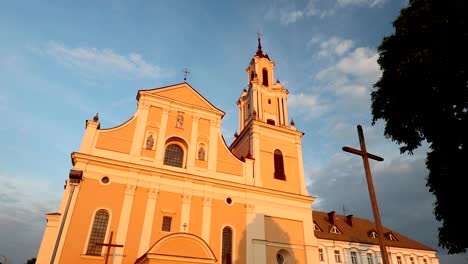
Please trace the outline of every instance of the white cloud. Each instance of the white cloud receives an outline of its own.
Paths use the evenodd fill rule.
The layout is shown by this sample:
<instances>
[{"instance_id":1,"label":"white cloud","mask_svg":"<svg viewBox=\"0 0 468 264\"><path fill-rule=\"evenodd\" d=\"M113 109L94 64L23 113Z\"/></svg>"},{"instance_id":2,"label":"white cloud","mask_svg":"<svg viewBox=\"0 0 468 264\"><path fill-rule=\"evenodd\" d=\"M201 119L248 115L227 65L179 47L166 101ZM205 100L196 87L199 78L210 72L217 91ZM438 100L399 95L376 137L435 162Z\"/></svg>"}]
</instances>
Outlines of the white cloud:
<instances>
[{"instance_id":1,"label":"white cloud","mask_svg":"<svg viewBox=\"0 0 468 264\"><path fill-rule=\"evenodd\" d=\"M352 40L343 39L339 37L334 36L320 43L320 40L316 37L313 38L308 42L312 44L317 44L319 45L319 49L318 54L320 56L326 56L324 57L335 55L342 56L352 48L354 44Z\"/></svg>"},{"instance_id":2,"label":"white cloud","mask_svg":"<svg viewBox=\"0 0 468 264\"><path fill-rule=\"evenodd\" d=\"M74 48L70 48L59 42L51 41L45 48L43 53L53 57L61 63L69 67L85 72L89 72L101 74L106 73L124 74L125 75L132 78L142 78L157 79L166 77L172 74L168 71L164 70L159 66L146 62L141 55L137 53L131 53L128 55L121 55L115 52L111 49L83 48L82 47Z\"/></svg>"},{"instance_id":3,"label":"white cloud","mask_svg":"<svg viewBox=\"0 0 468 264\"><path fill-rule=\"evenodd\" d=\"M375 7L379 7L383 5L386 1L387 0L337 0L337 3L342 7L355 5L356 6L367 6L372 8Z\"/></svg>"},{"instance_id":4,"label":"white cloud","mask_svg":"<svg viewBox=\"0 0 468 264\"><path fill-rule=\"evenodd\" d=\"M311 118L319 117L320 116L327 112L329 108L327 103L321 100L318 96L314 95L308 95L302 93L298 94L290 94L288 97L288 107L292 108L301 114L303 114L308 117Z\"/></svg>"},{"instance_id":5,"label":"white cloud","mask_svg":"<svg viewBox=\"0 0 468 264\"><path fill-rule=\"evenodd\" d=\"M321 18L335 14L334 8L335 4L333 1L332 6L325 6L321 3L319 8L315 0L310 0L306 5L301 7L297 7L293 2L287 1L274 2L270 7L265 14L265 18L271 20L279 20L280 23L284 25L295 23L307 17L311 17L313 16Z\"/></svg>"},{"instance_id":6,"label":"white cloud","mask_svg":"<svg viewBox=\"0 0 468 264\"><path fill-rule=\"evenodd\" d=\"M342 59L336 66L337 70L341 71L341 72L350 74L357 77L364 78L369 80L376 81L381 74L379 66L377 62L378 56L377 52L368 48L362 47L356 49L348 56Z\"/></svg>"},{"instance_id":7,"label":"white cloud","mask_svg":"<svg viewBox=\"0 0 468 264\"><path fill-rule=\"evenodd\" d=\"M301 19L305 16L304 15L303 11L297 10L294 11L284 12L281 14L281 23L286 25L292 23L294 23L300 19Z\"/></svg>"},{"instance_id":8,"label":"white cloud","mask_svg":"<svg viewBox=\"0 0 468 264\"><path fill-rule=\"evenodd\" d=\"M297 22L307 17L314 17L323 18L334 15L337 9L349 6L365 6L371 8L384 6L383 5L387 0L343 0L329 1L309 0L305 6L297 7L294 2L288 1L282 1L276 2L269 8L265 14L265 18L271 20L277 20L278 18L282 25L286 25Z\"/></svg>"}]
</instances>

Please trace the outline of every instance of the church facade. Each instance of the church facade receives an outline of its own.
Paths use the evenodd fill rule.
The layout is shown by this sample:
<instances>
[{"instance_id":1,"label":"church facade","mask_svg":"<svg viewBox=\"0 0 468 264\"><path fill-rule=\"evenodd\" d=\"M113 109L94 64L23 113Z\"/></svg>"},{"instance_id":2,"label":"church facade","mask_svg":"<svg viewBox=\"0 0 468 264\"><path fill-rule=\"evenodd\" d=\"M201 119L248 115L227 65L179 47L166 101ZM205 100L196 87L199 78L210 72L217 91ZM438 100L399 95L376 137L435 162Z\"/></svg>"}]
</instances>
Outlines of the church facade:
<instances>
[{"instance_id":1,"label":"church facade","mask_svg":"<svg viewBox=\"0 0 468 264\"><path fill-rule=\"evenodd\" d=\"M224 112L214 106L186 82L156 89L137 91L138 108L131 119L117 127L101 129L98 117L86 121L86 128L79 151L71 153L72 167L58 212L46 214L47 223L37 258L37 264L86 264L103 263L126 264L185 263L256 263L333 263L374 264L381 263L380 250L373 223L369 220L315 211L311 207L314 199L306 190L302 151L302 133L289 121L287 102L288 90L274 78L274 62L263 52L259 39L257 52L251 60L247 68L248 89L243 90L237 102L239 115L238 130L231 145L227 146L221 133L221 123ZM393 264L438 264L436 251L391 230L385 229L388 249Z\"/></svg>"}]
</instances>

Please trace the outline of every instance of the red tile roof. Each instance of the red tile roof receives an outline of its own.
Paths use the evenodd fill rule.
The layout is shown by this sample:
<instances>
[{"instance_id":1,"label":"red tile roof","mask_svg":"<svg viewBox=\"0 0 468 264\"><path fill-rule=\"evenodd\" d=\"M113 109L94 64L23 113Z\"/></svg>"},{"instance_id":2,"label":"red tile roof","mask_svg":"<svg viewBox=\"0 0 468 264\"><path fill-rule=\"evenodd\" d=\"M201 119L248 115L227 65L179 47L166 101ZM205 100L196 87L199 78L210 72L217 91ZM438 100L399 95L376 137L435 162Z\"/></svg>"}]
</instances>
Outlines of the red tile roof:
<instances>
[{"instance_id":1,"label":"red tile roof","mask_svg":"<svg viewBox=\"0 0 468 264\"><path fill-rule=\"evenodd\" d=\"M315 236L319 239L324 239L340 241L363 243L364 244L370 244L379 245L379 239L370 237L371 230L376 230L375 223L367 219L352 216L352 225L346 220L346 216L337 214L334 215L335 224L342 234L337 234L329 232L333 226L329 220L329 212L313 211L313 219L322 231L314 231ZM409 238L397 232L384 227L383 228L385 235L385 246L404 248L416 249L434 251L436 250ZM397 241L388 239L388 232L390 232L396 237Z\"/></svg>"}]
</instances>

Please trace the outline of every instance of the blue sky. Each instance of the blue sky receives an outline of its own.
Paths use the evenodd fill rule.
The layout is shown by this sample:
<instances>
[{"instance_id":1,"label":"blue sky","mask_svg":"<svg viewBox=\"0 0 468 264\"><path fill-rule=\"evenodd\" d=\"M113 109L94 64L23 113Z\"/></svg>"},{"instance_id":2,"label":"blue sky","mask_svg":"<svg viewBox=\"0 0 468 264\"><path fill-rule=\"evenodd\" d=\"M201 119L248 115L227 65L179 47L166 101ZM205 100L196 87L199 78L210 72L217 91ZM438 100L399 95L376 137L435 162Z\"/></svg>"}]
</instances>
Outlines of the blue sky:
<instances>
[{"instance_id":1,"label":"blue sky","mask_svg":"<svg viewBox=\"0 0 468 264\"><path fill-rule=\"evenodd\" d=\"M380 163L371 162L375 186L383 225L441 251L441 263L467 263L466 256L444 257L445 252L437 247L437 222L432 212L434 198L425 186L426 171L424 162L427 145L411 156L399 155L398 146L383 137L383 122L371 127L370 94L373 83L380 77L377 48L383 37L393 32L392 23L407 2L402 0L311 0L307 1L3 1L0 11L0 117L3 123L0 129L0 255L5 255L14 264L20 264L36 256L46 222L43 214L57 211L63 191L63 185L71 168L70 153L78 150L84 131L86 119L91 119L98 111L102 128L114 127L129 119L136 110L136 94L138 90L160 87L183 82L183 68L190 70L187 82L217 107L226 112L222 128L226 143L230 143L237 128L237 110L235 102L247 84L246 68L257 47L257 32L261 30L263 50L276 62L276 76L289 91L289 117L294 119L297 128L306 133L303 140L304 166L310 195L317 197L313 209L342 213L345 207L347 214L373 219L361 158L341 151L342 146L359 147L356 125L362 124L369 151L386 159Z\"/></svg>"}]
</instances>

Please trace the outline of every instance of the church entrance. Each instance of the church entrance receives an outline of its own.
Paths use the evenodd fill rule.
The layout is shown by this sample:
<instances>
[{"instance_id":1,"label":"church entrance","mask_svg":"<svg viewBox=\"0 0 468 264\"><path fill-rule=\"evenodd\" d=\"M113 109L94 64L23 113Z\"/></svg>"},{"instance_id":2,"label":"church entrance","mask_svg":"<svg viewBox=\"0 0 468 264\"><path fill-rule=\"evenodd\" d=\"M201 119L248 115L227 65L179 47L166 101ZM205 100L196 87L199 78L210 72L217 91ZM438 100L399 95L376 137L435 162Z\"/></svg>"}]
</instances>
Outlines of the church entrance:
<instances>
[{"instance_id":1,"label":"church entrance","mask_svg":"<svg viewBox=\"0 0 468 264\"><path fill-rule=\"evenodd\" d=\"M195 235L187 233L174 233L164 237L155 243L149 250L149 251L135 261L135 264L178 264L201 263L216 263L216 259L209 245L201 238Z\"/></svg>"}]
</instances>

